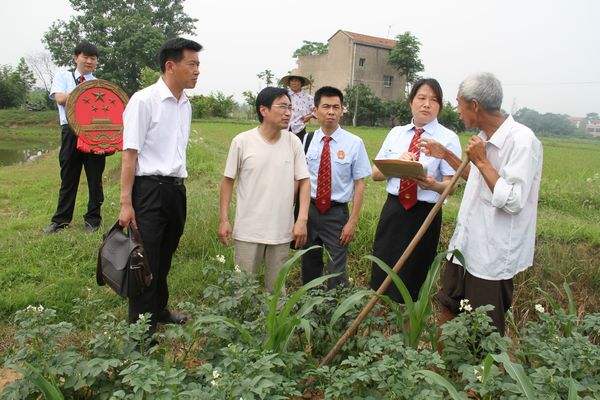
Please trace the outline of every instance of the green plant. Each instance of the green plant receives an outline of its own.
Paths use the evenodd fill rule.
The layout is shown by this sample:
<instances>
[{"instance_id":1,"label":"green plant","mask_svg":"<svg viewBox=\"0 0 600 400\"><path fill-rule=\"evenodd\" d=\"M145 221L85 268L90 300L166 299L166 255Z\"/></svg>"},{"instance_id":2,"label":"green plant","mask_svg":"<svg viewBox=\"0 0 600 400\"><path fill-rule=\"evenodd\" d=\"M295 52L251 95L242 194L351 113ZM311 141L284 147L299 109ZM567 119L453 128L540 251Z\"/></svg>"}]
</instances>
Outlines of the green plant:
<instances>
[{"instance_id":1,"label":"green plant","mask_svg":"<svg viewBox=\"0 0 600 400\"><path fill-rule=\"evenodd\" d=\"M464 262L462 255L457 251L452 252L444 252L437 255L432 264L425 280L419 291L418 297L416 301L413 300L406 286L395 272L380 259L371 255L364 257L373 261L382 269L391 276L393 281L403 298L408 319L408 330L405 334L409 345L416 348L426 327L427 321L432 312L431 305L431 300L434 293L435 283L442 263L446 258L448 254L452 254Z\"/></svg>"}]
</instances>

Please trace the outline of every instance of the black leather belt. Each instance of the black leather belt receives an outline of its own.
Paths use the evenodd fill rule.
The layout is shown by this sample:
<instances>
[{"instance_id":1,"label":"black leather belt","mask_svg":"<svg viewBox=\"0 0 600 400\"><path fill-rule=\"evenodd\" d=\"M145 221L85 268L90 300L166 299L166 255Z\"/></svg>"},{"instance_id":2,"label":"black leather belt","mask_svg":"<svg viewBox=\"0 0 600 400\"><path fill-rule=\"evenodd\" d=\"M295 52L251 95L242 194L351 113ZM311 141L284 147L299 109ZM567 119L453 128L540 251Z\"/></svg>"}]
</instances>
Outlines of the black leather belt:
<instances>
[{"instance_id":1,"label":"black leather belt","mask_svg":"<svg viewBox=\"0 0 600 400\"><path fill-rule=\"evenodd\" d=\"M146 175L142 176L136 176L136 179L145 180L150 180L161 183L165 184L182 185L184 184L184 178L168 176L152 175Z\"/></svg>"},{"instance_id":2,"label":"black leather belt","mask_svg":"<svg viewBox=\"0 0 600 400\"><path fill-rule=\"evenodd\" d=\"M335 201L331 201L331 207L342 206L347 206L348 203L337 202ZM311 198L311 203L316 205L316 199Z\"/></svg>"}]
</instances>

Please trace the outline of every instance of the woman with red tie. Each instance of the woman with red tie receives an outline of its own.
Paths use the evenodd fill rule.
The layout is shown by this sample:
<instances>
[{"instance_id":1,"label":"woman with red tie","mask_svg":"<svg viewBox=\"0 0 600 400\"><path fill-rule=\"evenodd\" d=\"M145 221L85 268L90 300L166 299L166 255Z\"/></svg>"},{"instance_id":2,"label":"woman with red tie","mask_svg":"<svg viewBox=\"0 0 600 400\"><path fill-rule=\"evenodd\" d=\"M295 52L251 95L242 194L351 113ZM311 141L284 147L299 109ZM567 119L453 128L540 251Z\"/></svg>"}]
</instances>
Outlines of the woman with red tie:
<instances>
[{"instance_id":1,"label":"woman with red tie","mask_svg":"<svg viewBox=\"0 0 600 400\"><path fill-rule=\"evenodd\" d=\"M413 86L408 99L412 114L412 121L406 125L394 127L388 134L381 148L375 159L400 159L422 163L428 177L419 180L403 179L384 176L377 167L373 165L372 177L374 181L386 181L388 196L382 210L376 232L373 248L373 255L379 258L392 268L396 263L424 221L455 172L447 162L421 153L418 146L419 139L431 138L441 143L460 158L461 154L460 142L456 134L439 123L437 117L443 106L442 90L437 80L429 78L417 81ZM441 229L442 215L440 210L422 239L399 273L411 296L415 301L436 254ZM376 291L388 274L373 263L370 286ZM396 301L402 303L403 299L393 283L385 293Z\"/></svg>"}]
</instances>

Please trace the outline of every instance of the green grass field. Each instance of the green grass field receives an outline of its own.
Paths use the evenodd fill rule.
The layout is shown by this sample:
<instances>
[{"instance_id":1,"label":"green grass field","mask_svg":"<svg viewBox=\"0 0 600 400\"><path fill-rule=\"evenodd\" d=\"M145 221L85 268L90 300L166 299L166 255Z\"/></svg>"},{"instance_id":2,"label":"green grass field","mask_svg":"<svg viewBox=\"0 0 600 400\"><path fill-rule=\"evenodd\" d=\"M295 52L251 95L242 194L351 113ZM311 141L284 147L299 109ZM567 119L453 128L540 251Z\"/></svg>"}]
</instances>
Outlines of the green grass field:
<instances>
[{"instance_id":1,"label":"green grass field","mask_svg":"<svg viewBox=\"0 0 600 400\"><path fill-rule=\"evenodd\" d=\"M0 168L0 307L0 343L8 341L11 330L9 317L15 311L31 304L39 304L56 309L65 316L71 311L74 298L88 294L88 289L121 316L125 316L126 304L106 289L95 286L96 253L103 233L84 234L82 218L87 200L86 185L83 176L72 227L66 231L52 236L44 236L40 230L48 223L55 208L59 183L59 170L56 150L31 163ZM515 314L519 319L526 318L533 304L544 301L536 287L544 288L559 297L564 295L552 288L551 281L561 286L563 281L571 282L579 305L589 312L600 310L600 301L597 295L600 286L600 143L591 141L544 139L544 168L538 218L538 238L535 265L517 278L515 297ZM231 264L233 250L220 245L216 236L218 217L218 185L230 140L237 133L252 127L254 123L201 121L193 123L188 153L188 218L185 231L170 276L172 303L196 299L206 283L198 280L198 272L208 259L223 253ZM371 265L361 257L371 253L372 240L385 195L384 184L368 181L364 207L355 242L351 245L350 274L357 284L365 285ZM13 126L0 123L0 149L37 142L52 143L58 148L59 129L55 126ZM108 157L105 175L104 229L108 229L116 219L119 209L119 187L120 155ZM350 130L364 138L370 156L374 157L387 132L385 128L358 128ZM462 191L459 190L444 208L444 227L441 248L445 246L451 234ZM468 137L462 134L463 144Z\"/></svg>"}]
</instances>

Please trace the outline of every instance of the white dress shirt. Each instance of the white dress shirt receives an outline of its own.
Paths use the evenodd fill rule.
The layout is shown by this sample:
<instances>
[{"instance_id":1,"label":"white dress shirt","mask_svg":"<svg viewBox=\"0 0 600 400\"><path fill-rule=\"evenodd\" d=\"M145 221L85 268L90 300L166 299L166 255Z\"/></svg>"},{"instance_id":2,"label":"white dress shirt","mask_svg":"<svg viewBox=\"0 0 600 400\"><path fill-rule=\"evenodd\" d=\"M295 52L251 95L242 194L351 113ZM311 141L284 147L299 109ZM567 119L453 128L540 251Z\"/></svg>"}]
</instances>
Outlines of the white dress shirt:
<instances>
[{"instance_id":1,"label":"white dress shirt","mask_svg":"<svg viewBox=\"0 0 600 400\"><path fill-rule=\"evenodd\" d=\"M380 150L375 158L378 159L399 159L402 153L407 152L413 137L415 125L412 123L406 125L394 127L388 134L385 139ZM458 136L452 131L442 125L436 119L422 127L424 131L420 137L433 139L440 143L455 154L459 159L461 156L461 148ZM421 152L418 160L424 167L428 175L432 176L438 181L442 181L444 176L454 176L455 170L445 161L434 157L428 156ZM431 203L435 203L438 199L440 195L435 191L423 189L417 186L417 200ZM387 178L387 192L393 195L398 195L401 178Z\"/></svg>"},{"instance_id":2,"label":"white dress shirt","mask_svg":"<svg viewBox=\"0 0 600 400\"><path fill-rule=\"evenodd\" d=\"M331 135L330 147L331 161L331 200L340 203L347 203L353 200L354 188L354 181L370 176L372 171L368 155L363 142L361 138L349 132L339 126ZM316 194L318 182L318 176L320 165L324 134L322 129L318 129L309 145L306 156L311 186L311 197L316 199Z\"/></svg>"},{"instance_id":3,"label":"white dress shirt","mask_svg":"<svg viewBox=\"0 0 600 400\"><path fill-rule=\"evenodd\" d=\"M49 96L53 100L55 100L55 93L69 93L77 86L76 80L78 80L81 74L76 68L73 72L68 70L61 70L57 72L52 83ZM64 105L57 104L59 114L60 124L63 125L68 124L65 107ZM97 79L91 73L84 76L85 81Z\"/></svg>"},{"instance_id":4,"label":"white dress shirt","mask_svg":"<svg viewBox=\"0 0 600 400\"><path fill-rule=\"evenodd\" d=\"M184 92L178 101L161 77L156 83L135 93L129 101L123 115L124 130L123 135L123 149L133 149L138 151L135 176L154 175L178 177L187 178L186 161L186 150L189 137L192 111L190 103Z\"/></svg>"},{"instance_id":5,"label":"white dress shirt","mask_svg":"<svg viewBox=\"0 0 600 400\"><path fill-rule=\"evenodd\" d=\"M487 158L500 176L492 192L489 188L479 170L472 164L457 219L456 227L449 245L449 250L458 249L463 254L468 272L477 277L489 280L500 280L509 279L533 264L538 199L541 177L543 152L541 143L530 129L508 117L485 144ZM480 131L479 136L484 140L488 139L484 133Z\"/></svg>"},{"instance_id":6,"label":"white dress shirt","mask_svg":"<svg viewBox=\"0 0 600 400\"><path fill-rule=\"evenodd\" d=\"M313 96L301 90L297 93L288 88L288 92L292 105L292 114L289 125L289 130L293 133L298 133L303 130L307 124L301 119L312 112L314 105L314 101Z\"/></svg>"}]
</instances>

